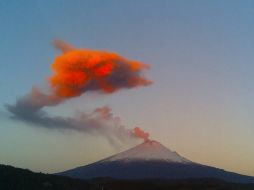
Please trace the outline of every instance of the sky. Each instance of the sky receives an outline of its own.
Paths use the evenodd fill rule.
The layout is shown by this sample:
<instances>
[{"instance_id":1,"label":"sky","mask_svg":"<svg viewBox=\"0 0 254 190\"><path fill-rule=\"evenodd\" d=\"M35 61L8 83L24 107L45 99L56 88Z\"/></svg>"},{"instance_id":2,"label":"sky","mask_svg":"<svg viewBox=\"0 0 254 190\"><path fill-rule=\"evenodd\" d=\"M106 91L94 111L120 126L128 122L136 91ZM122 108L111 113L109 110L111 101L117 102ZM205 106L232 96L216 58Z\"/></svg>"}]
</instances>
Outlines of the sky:
<instances>
[{"instance_id":1,"label":"sky","mask_svg":"<svg viewBox=\"0 0 254 190\"><path fill-rule=\"evenodd\" d=\"M142 62L152 67L144 75L154 82L150 86L127 90L122 90L109 96L83 95L51 108L47 108L48 113L61 116L68 116L79 110L92 110L97 107L106 105L110 106L115 114L121 117L123 123L130 128L138 125L150 133L152 139L156 140L190 160L231 171L254 176L254 116L254 89L253 85L254 77L254 56L253 52L254 36L253 18L254 18L253 1L227 0L174 0L153 0L126 1L110 0L106 2L101 0L76 0L72 1L52 0L41 1L37 0L17 1L0 0L0 85L1 89L0 102L0 163L47 173L53 173L94 162L131 147L130 145L114 148L102 136L93 136L73 131L63 131L34 127L25 123L10 119L10 115L3 105L15 103L16 99L26 94L34 85L43 86L47 77L51 74L50 66L56 56L60 53L52 47L52 41L57 38L61 39L79 48L88 48L115 52L129 59Z\"/></svg>"}]
</instances>

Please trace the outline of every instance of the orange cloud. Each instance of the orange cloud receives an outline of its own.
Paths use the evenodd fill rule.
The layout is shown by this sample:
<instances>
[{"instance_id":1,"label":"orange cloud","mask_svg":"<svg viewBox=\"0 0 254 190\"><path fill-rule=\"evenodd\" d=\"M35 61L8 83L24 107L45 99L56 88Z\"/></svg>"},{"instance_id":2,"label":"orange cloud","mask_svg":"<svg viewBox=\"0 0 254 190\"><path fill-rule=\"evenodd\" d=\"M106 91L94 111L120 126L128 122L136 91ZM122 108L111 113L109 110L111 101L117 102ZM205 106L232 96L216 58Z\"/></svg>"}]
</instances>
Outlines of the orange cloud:
<instances>
[{"instance_id":1,"label":"orange cloud","mask_svg":"<svg viewBox=\"0 0 254 190\"><path fill-rule=\"evenodd\" d=\"M67 117L53 116L44 111L43 108L49 106L55 106L71 98L79 96L86 92L93 91L103 94L108 94L113 93L121 89L127 89L149 85L152 82L143 76L143 71L147 70L149 66L141 62L129 60L113 52L102 51L86 49L77 49L61 40L57 40L53 43L57 49L61 50L61 54L55 58L51 66L52 74L48 79L50 88L47 93L43 92L37 87L33 87L25 96L18 98L14 104L10 105L6 105L6 109L13 115L12 118L18 119L34 126L38 126L47 128L68 129L79 131L86 133L97 133L105 136L110 142L114 142L114 139L124 142L126 138L131 139L134 137L148 140L149 134L137 127L132 130L124 128L119 117L114 116L110 108L106 106L95 109L93 112L88 114L84 112L79 116Z\"/></svg>"},{"instance_id":2,"label":"orange cloud","mask_svg":"<svg viewBox=\"0 0 254 190\"><path fill-rule=\"evenodd\" d=\"M61 41L57 41L53 44L62 51L61 55L57 56L51 66L53 73L48 79L54 93L58 96L64 98L79 96L88 91L97 91L103 93L111 93L124 88L131 88L150 85L151 81L147 80L142 74L143 71L149 68L149 66L143 63L126 59L117 54L112 52L84 49L76 49L69 45Z\"/></svg>"}]
</instances>

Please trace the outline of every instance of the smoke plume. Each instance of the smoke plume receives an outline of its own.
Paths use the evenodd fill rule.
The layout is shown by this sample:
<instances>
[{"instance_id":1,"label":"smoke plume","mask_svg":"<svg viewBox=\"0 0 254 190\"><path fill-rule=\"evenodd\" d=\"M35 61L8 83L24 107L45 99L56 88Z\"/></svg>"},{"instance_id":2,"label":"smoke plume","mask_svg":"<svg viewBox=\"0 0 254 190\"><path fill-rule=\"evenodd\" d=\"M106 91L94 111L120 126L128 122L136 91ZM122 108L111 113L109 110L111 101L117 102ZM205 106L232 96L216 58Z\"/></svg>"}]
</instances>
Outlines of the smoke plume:
<instances>
[{"instance_id":1,"label":"smoke plume","mask_svg":"<svg viewBox=\"0 0 254 190\"><path fill-rule=\"evenodd\" d=\"M145 141L149 141L149 133L148 133L144 131L138 127L135 127L132 132L133 132L134 136L135 136L144 140Z\"/></svg>"},{"instance_id":2,"label":"smoke plume","mask_svg":"<svg viewBox=\"0 0 254 190\"><path fill-rule=\"evenodd\" d=\"M104 107L98 108L90 113L84 112L80 112L71 117L51 116L43 110L44 107L55 106L71 98L77 97L88 92L96 92L100 95L114 93L122 89L129 89L148 85L152 83L142 75L143 71L149 68L149 66L137 61L132 61L122 57L116 53L110 52L86 49L77 49L70 45L60 40L56 40L53 45L62 52L56 57L51 65L52 75L48 77L47 81L50 88L47 93L43 92L37 87L32 87L31 91L26 95L18 99L14 105L6 105L6 109L12 114L12 118L20 120L33 125L53 129L68 129L96 135L97 134L105 136L109 141L114 143L132 138L141 138L147 141L149 134L136 127L132 131L122 125L119 117L115 117L109 107Z\"/></svg>"}]
</instances>

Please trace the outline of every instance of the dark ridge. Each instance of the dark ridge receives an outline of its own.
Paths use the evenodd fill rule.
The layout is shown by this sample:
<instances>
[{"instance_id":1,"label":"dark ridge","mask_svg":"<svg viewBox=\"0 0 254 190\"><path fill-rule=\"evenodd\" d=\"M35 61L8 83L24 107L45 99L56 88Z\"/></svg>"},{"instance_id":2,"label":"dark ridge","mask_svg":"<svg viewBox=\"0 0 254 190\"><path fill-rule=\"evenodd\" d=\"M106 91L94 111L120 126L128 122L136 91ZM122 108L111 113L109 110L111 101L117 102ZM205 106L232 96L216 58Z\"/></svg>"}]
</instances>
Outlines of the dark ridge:
<instances>
[{"instance_id":1,"label":"dark ridge","mask_svg":"<svg viewBox=\"0 0 254 190\"><path fill-rule=\"evenodd\" d=\"M74 179L68 177L39 173L35 173L29 170L12 167L13 166L0 165L0 189L3 190L58 190L80 190L87 189L90 185L90 183L84 180Z\"/></svg>"}]
</instances>

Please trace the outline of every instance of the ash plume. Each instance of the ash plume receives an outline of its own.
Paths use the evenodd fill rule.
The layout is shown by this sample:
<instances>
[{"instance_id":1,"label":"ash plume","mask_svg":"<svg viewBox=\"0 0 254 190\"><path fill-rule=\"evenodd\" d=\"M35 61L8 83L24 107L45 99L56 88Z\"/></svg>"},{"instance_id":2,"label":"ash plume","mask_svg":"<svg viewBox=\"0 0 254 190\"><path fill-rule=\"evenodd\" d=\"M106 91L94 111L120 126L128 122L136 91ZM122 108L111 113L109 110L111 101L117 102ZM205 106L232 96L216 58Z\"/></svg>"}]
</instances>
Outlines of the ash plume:
<instances>
[{"instance_id":1,"label":"ash plume","mask_svg":"<svg viewBox=\"0 0 254 190\"><path fill-rule=\"evenodd\" d=\"M148 133L144 131L140 128L139 127L135 127L132 131L132 132L134 135L135 136L144 140L145 141L150 141L149 136L150 136L149 133Z\"/></svg>"},{"instance_id":2,"label":"ash plume","mask_svg":"<svg viewBox=\"0 0 254 190\"><path fill-rule=\"evenodd\" d=\"M15 104L9 105L5 105L6 109L12 114L11 118L25 122L34 126L52 129L67 130L65 129L96 135L101 135L107 138L110 143L115 144L131 139L136 138L148 140L149 134L136 127L132 130L127 128L121 124L120 118L114 116L111 109L106 106L98 108L91 112L77 112L74 116L70 117L54 116L49 114L42 109L45 107L56 106L61 103L70 99L81 95L88 92L95 92L101 95L114 93L122 89L129 89L137 87L150 85L152 83L143 76L143 71L149 68L149 66L137 61L132 61L122 57L116 53L96 50L84 49L77 49L61 40L56 40L53 45L62 52L56 57L51 65L52 75L48 77L49 88L47 93L41 91L38 87L34 86L28 94L22 97L17 99Z\"/></svg>"}]
</instances>

